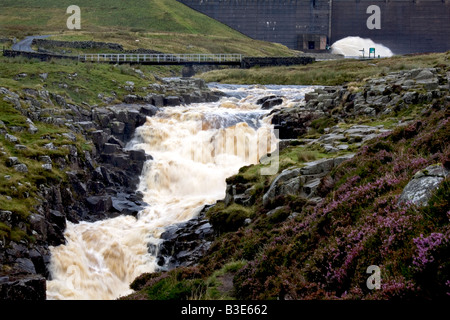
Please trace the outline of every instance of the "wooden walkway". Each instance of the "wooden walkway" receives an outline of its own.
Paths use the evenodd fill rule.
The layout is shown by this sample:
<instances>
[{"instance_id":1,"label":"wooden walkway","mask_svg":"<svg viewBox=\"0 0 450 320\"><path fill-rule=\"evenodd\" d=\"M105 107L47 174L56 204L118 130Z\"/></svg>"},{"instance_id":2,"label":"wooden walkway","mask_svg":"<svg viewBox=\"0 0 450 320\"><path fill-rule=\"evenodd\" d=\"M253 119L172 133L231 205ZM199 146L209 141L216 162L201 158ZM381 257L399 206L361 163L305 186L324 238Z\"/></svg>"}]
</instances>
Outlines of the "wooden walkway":
<instances>
[{"instance_id":1,"label":"wooden walkway","mask_svg":"<svg viewBox=\"0 0 450 320\"><path fill-rule=\"evenodd\" d=\"M99 54L84 54L78 56L78 60L84 62L114 63L115 64L136 64L159 65L240 65L242 61L242 54L115 54L101 53Z\"/></svg>"}]
</instances>

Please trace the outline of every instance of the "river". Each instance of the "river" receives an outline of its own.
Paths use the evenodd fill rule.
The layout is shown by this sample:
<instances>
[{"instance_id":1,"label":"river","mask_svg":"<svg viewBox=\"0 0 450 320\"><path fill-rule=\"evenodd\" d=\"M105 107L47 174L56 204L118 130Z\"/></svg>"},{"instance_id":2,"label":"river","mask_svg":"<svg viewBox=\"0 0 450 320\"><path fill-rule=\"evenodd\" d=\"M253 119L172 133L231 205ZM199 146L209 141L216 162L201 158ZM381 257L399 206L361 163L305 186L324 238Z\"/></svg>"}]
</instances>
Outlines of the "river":
<instances>
[{"instance_id":1,"label":"river","mask_svg":"<svg viewBox=\"0 0 450 320\"><path fill-rule=\"evenodd\" d=\"M145 163L138 188L144 195L144 201L149 205L136 216L122 216L92 223L84 222L76 224L68 222L65 232L66 244L51 248L50 279L47 283L47 300L81 299L86 300L110 300L132 293L129 285L136 277L145 272L154 272L157 268L155 256L148 251L149 245L158 245L161 234L167 226L187 220L197 215L203 206L225 197L226 178L237 173L242 166L257 163L263 155L276 149L277 141L269 116L270 110L262 110L261 105L256 103L258 99L272 95L283 96L283 103L275 108L288 108L304 99L304 94L314 88L302 86L253 86L209 84L210 88L219 90L227 94L220 101L213 103L203 103L163 108L155 116L147 118L147 122L136 130L134 137L126 147L130 149L143 149L154 158Z\"/></svg>"}]
</instances>

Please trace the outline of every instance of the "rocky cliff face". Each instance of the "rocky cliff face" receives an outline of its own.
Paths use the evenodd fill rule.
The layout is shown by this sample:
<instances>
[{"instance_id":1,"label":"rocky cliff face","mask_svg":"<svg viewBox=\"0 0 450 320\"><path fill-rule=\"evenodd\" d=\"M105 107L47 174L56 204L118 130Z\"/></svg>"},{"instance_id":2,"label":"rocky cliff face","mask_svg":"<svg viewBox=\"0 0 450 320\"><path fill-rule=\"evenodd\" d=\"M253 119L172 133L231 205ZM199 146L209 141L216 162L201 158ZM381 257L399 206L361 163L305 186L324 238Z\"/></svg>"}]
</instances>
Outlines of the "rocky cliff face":
<instances>
[{"instance_id":1,"label":"rocky cliff face","mask_svg":"<svg viewBox=\"0 0 450 320\"><path fill-rule=\"evenodd\" d=\"M150 85L160 93L144 96L126 95L122 104L99 106L76 105L69 102L62 96L56 93L32 88L16 92L0 87L0 98L27 120L22 127L13 127L0 121L1 133L11 148L28 148L20 144L26 132L36 137L40 135L42 123L54 128L64 128L64 133L54 136L50 134L40 138L51 140L41 150L48 150L48 155L30 156L32 160L40 160L43 174L57 168L62 175L62 179L51 180L43 178L37 186L34 197L38 204L20 219L13 210L0 210L0 220L3 230L18 230L34 239L28 240L0 237L0 299L35 300L45 299L46 280L49 276L47 267L50 259L48 247L63 244L66 220L76 223L80 221L94 221L122 214L136 215L145 204L142 200L142 196L136 189L144 162L152 157L141 150L127 150L125 147L137 128L145 123L146 117L155 115L159 108L186 103L217 100L220 93L209 91L204 82L196 79L174 79ZM17 157L9 157L7 149L2 147L2 159L7 167L25 173L35 169L28 166ZM129 82L128 86L132 87L135 83ZM65 145L58 143L61 138Z\"/></svg>"}]
</instances>

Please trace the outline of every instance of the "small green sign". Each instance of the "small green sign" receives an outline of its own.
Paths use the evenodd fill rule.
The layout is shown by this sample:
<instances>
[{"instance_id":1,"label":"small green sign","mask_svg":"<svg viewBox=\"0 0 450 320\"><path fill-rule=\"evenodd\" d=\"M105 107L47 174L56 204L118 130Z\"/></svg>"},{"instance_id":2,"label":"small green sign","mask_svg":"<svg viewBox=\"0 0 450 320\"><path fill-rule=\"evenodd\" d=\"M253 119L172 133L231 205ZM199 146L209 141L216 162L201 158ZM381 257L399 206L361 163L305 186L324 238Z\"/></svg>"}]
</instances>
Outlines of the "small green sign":
<instances>
[{"instance_id":1,"label":"small green sign","mask_svg":"<svg viewBox=\"0 0 450 320\"><path fill-rule=\"evenodd\" d=\"M375 48L369 48L369 53L374 53L375 55Z\"/></svg>"}]
</instances>

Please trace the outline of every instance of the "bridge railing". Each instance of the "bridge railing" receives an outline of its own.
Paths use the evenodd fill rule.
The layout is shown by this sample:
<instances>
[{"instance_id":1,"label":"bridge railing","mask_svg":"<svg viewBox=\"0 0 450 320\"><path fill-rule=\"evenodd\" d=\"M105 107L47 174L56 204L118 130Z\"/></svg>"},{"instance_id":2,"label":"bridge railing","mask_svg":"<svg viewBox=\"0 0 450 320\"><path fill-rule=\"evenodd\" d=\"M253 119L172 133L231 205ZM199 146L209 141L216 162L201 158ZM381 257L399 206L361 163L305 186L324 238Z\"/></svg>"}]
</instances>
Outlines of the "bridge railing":
<instances>
[{"instance_id":1,"label":"bridge railing","mask_svg":"<svg viewBox=\"0 0 450 320\"><path fill-rule=\"evenodd\" d=\"M115 62L119 63L124 62L147 63L199 63L219 63L242 62L242 54L115 54L101 53L99 54L87 54L79 55L78 58L80 61L93 62Z\"/></svg>"}]
</instances>

